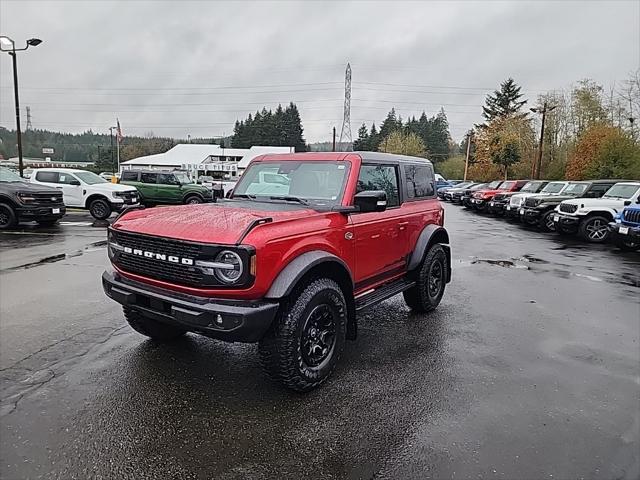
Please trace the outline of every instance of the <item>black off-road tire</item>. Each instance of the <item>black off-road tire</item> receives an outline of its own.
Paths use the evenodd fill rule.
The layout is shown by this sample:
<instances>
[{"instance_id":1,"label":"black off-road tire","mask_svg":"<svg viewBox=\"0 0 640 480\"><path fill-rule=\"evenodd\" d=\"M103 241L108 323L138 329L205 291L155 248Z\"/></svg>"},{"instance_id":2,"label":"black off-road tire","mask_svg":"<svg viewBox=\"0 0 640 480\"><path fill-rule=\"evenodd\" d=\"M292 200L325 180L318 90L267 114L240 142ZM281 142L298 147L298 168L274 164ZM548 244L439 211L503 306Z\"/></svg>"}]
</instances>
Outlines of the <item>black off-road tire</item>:
<instances>
[{"instance_id":1,"label":"black off-road tire","mask_svg":"<svg viewBox=\"0 0 640 480\"><path fill-rule=\"evenodd\" d=\"M94 200L90 203L89 208L90 213L95 219L100 220L108 219L112 212L112 208L109 202L105 199L100 198Z\"/></svg>"},{"instance_id":2,"label":"black off-road tire","mask_svg":"<svg viewBox=\"0 0 640 480\"><path fill-rule=\"evenodd\" d=\"M9 205L4 203L0 203L0 230L9 229L14 227L18 223L16 214L13 208Z\"/></svg>"},{"instance_id":3,"label":"black off-road tire","mask_svg":"<svg viewBox=\"0 0 640 480\"><path fill-rule=\"evenodd\" d=\"M155 321L144 316L140 313L134 310L125 307L123 310L125 318L132 328L139 333L157 341L165 342L173 340L183 336L186 332L186 330L170 325Z\"/></svg>"},{"instance_id":4,"label":"black off-road tire","mask_svg":"<svg viewBox=\"0 0 640 480\"><path fill-rule=\"evenodd\" d=\"M200 204L204 202L203 198L200 196L196 194L192 195L188 195L184 200L184 204Z\"/></svg>"},{"instance_id":5,"label":"black off-road tire","mask_svg":"<svg viewBox=\"0 0 640 480\"><path fill-rule=\"evenodd\" d=\"M610 232L607 225L610 221L610 219L606 217L598 215L594 215L586 218L581 221L579 227L579 234L582 239L592 243L603 243L607 241L610 235Z\"/></svg>"},{"instance_id":6,"label":"black off-road tire","mask_svg":"<svg viewBox=\"0 0 640 480\"><path fill-rule=\"evenodd\" d=\"M623 235L616 234L613 242L617 248L623 251L630 252L636 251L640 251L640 241L635 241L627 239L622 238Z\"/></svg>"},{"instance_id":7,"label":"black off-road tire","mask_svg":"<svg viewBox=\"0 0 640 480\"><path fill-rule=\"evenodd\" d=\"M403 292L404 299L408 307L413 311L419 313L425 313L434 310L439 304L443 296L446 284L447 260L447 256L442 246L438 244L431 247L417 273L417 282L415 286ZM436 276L438 279L438 283L434 282Z\"/></svg>"},{"instance_id":8,"label":"black off-road tire","mask_svg":"<svg viewBox=\"0 0 640 480\"><path fill-rule=\"evenodd\" d=\"M296 288L282 304L270 330L259 343L259 354L263 367L270 377L292 390L300 392L306 392L319 386L331 375L341 355L345 343L347 324L347 304L342 291L335 281L325 278L318 278ZM334 328L331 345L320 363L313 365L306 354L305 346L310 344L304 341L310 334L309 327L320 311L331 316ZM323 336L322 341L329 339L329 336Z\"/></svg>"},{"instance_id":9,"label":"black off-road tire","mask_svg":"<svg viewBox=\"0 0 640 480\"><path fill-rule=\"evenodd\" d=\"M553 220L554 210L550 210L545 213L542 216L539 220L538 225L541 230L547 232L555 232L556 230Z\"/></svg>"}]
</instances>

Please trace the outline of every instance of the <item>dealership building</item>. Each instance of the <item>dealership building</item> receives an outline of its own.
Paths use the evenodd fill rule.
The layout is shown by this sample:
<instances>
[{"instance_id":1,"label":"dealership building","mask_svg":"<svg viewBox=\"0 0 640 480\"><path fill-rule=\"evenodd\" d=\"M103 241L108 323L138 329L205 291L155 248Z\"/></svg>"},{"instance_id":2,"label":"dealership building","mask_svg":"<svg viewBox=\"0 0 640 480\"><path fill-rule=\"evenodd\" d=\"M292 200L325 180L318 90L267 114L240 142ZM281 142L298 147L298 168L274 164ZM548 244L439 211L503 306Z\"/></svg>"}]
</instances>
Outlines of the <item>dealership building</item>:
<instances>
[{"instance_id":1,"label":"dealership building","mask_svg":"<svg viewBox=\"0 0 640 480\"><path fill-rule=\"evenodd\" d=\"M187 171L194 179L200 176L211 176L215 178L222 178L235 179L241 174L252 159L265 154L273 154L292 153L296 150L292 147L262 146L254 146L248 149L224 148L219 145L197 144L179 144L164 153L144 156L121 162L121 170L138 169L142 168L149 169L179 169Z\"/></svg>"}]
</instances>

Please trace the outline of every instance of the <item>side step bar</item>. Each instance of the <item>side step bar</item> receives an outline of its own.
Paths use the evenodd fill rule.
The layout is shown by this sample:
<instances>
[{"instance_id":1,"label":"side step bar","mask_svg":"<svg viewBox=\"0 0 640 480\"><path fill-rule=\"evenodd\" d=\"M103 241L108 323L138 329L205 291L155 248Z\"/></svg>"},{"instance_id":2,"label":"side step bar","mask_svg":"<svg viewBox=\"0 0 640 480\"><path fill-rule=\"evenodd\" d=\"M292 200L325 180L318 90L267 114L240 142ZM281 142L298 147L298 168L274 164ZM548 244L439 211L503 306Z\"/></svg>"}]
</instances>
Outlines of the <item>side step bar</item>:
<instances>
[{"instance_id":1,"label":"side step bar","mask_svg":"<svg viewBox=\"0 0 640 480\"><path fill-rule=\"evenodd\" d=\"M414 286L417 282L403 278L402 279L383 285L368 293L356 299L356 311L358 312L389 298Z\"/></svg>"}]
</instances>

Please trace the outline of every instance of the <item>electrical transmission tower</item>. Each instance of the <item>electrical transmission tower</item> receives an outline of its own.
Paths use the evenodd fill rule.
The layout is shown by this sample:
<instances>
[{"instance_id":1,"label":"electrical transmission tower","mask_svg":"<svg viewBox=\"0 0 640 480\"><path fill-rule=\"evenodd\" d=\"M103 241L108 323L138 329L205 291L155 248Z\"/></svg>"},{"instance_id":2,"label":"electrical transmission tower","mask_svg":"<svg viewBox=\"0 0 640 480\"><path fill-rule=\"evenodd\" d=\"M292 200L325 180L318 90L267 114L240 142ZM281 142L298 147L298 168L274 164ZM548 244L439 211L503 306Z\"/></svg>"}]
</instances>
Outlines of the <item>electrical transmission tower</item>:
<instances>
[{"instance_id":1,"label":"electrical transmission tower","mask_svg":"<svg viewBox=\"0 0 640 480\"><path fill-rule=\"evenodd\" d=\"M32 130L32 122L31 111L30 106L26 106L27 122L26 126L26 130Z\"/></svg>"},{"instance_id":2,"label":"electrical transmission tower","mask_svg":"<svg viewBox=\"0 0 640 480\"><path fill-rule=\"evenodd\" d=\"M339 140L340 150L349 151L353 148L353 144L350 121L350 112L351 90L351 77L352 77L350 64L348 62L345 75L345 89L344 112L343 122Z\"/></svg>"}]
</instances>

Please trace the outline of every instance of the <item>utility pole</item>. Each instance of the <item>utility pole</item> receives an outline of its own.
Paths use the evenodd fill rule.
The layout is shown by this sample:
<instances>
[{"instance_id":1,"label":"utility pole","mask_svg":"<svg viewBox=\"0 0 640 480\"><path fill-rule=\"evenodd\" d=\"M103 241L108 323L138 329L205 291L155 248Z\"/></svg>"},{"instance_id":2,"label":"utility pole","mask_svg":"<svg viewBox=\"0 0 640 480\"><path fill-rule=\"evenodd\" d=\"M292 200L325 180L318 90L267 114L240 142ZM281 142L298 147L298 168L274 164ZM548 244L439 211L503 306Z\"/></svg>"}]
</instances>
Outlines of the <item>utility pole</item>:
<instances>
[{"instance_id":1,"label":"utility pole","mask_svg":"<svg viewBox=\"0 0 640 480\"><path fill-rule=\"evenodd\" d=\"M465 167L464 172L463 181L466 181L467 179L468 170L470 157L471 145L472 140L473 136L473 131L468 132L467 141L466 156L465 163Z\"/></svg>"},{"instance_id":2,"label":"utility pole","mask_svg":"<svg viewBox=\"0 0 640 480\"><path fill-rule=\"evenodd\" d=\"M541 169L543 150L544 133L545 125L545 121L547 112L554 110L557 106L548 106L547 101L544 101L542 108L531 108L530 110L535 113L538 113L542 115L541 126L541 132L540 136L538 152L536 164L535 175L535 179L539 180L541 176Z\"/></svg>"},{"instance_id":3,"label":"utility pole","mask_svg":"<svg viewBox=\"0 0 640 480\"><path fill-rule=\"evenodd\" d=\"M334 125L333 130L333 135L332 148L332 152L335 152L336 150L336 129Z\"/></svg>"},{"instance_id":4,"label":"utility pole","mask_svg":"<svg viewBox=\"0 0 640 480\"><path fill-rule=\"evenodd\" d=\"M113 130L117 127L109 127L110 135L110 153L111 157L112 173L115 173L114 165L114 161L113 148L114 147L113 142Z\"/></svg>"},{"instance_id":5,"label":"utility pole","mask_svg":"<svg viewBox=\"0 0 640 480\"><path fill-rule=\"evenodd\" d=\"M16 132L18 153L19 165L19 174L22 178L24 169L23 160L22 139L20 119L20 112L18 86L17 61L17 52L26 50L31 46L37 46L42 43L42 40L35 38L28 39L24 48L16 48L15 43L11 38L4 36L0 36L0 51L7 52L12 58L14 89L15 110L16 114ZM6 46L10 48L2 48Z\"/></svg>"}]
</instances>

